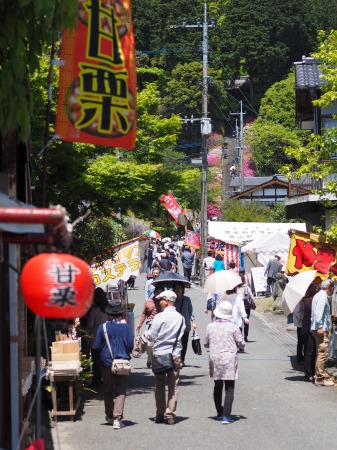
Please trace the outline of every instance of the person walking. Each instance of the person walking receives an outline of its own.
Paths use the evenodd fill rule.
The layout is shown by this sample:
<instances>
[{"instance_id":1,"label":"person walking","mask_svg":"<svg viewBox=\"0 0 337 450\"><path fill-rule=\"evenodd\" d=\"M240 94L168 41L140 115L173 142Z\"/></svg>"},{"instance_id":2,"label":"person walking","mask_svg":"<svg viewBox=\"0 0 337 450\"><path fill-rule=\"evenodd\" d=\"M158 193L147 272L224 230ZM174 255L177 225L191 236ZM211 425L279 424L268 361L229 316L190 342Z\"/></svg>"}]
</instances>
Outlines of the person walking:
<instances>
[{"instance_id":1,"label":"person walking","mask_svg":"<svg viewBox=\"0 0 337 450\"><path fill-rule=\"evenodd\" d=\"M226 270L226 267L223 261L223 259L221 255L219 254L217 254L215 258L214 265L213 263L214 272L216 272L222 270Z\"/></svg>"},{"instance_id":2,"label":"person walking","mask_svg":"<svg viewBox=\"0 0 337 450\"><path fill-rule=\"evenodd\" d=\"M144 333L142 339L146 342L153 342L153 351L154 355L163 355L168 353L172 353L174 366L173 370L163 373L155 374L155 392L156 410L155 423L165 423L169 425L174 425L176 417L176 413L181 357L180 359L181 349L181 341L185 328L185 322L183 317L176 311L175 304L177 296L172 290L166 290L157 296L162 312L156 315L153 320L150 329ZM168 397L166 402L165 386L167 381L168 387Z\"/></svg>"},{"instance_id":3,"label":"person walking","mask_svg":"<svg viewBox=\"0 0 337 450\"><path fill-rule=\"evenodd\" d=\"M152 271L152 278L148 279L145 284L144 293L144 297L145 301L152 298L153 296L154 291L155 287L152 284L155 279L160 275L160 269L158 268L154 268Z\"/></svg>"},{"instance_id":4,"label":"person walking","mask_svg":"<svg viewBox=\"0 0 337 450\"><path fill-rule=\"evenodd\" d=\"M282 271L282 265L280 262L280 257L279 255L275 255L274 259L270 259L267 264L266 270L265 271L264 276L267 276L267 280L266 297L267 297L271 296L274 284L276 280L276 275L280 272Z\"/></svg>"},{"instance_id":5,"label":"person walking","mask_svg":"<svg viewBox=\"0 0 337 450\"><path fill-rule=\"evenodd\" d=\"M231 416L234 397L235 382L238 377L238 364L237 349L245 351L245 345L242 334L237 325L232 322L232 304L228 301L222 301L214 311L215 320L207 326L205 335L204 346L209 349L209 375L214 381L213 397L215 406L217 413L216 419L221 420L223 424L229 424L235 421ZM225 386L225 396L224 403L222 402L224 384Z\"/></svg>"},{"instance_id":6,"label":"person walking","mask_svg":"<svg viewBox=\"0 0 337 450\"><path fill-rule=\"evenodd\" d=\"M316 353L316 347L315 340L311 331L311 323L312 301L317 289L313 282L309 287L303 299L303 308L302 333L302 339L304 347L304 368L305 380L308 382L314 382Z\"/></svg>"},{"instance_id":7,"label":"person walking","mask_svg":"<svg viewBox=\"0 0 337 450\"><path fill-rule=\"evenodd\" d=\"M304 306L303 303L303 299L300 300L300 301L295 307L293 311L293 321L294 325L297 329L297 362L301 364L305 363L304 362L304 343L302 335L303 314L303 310Z\"/></svg>"},{"instance_id":8,"label":"person walking","mask_svg":"<svg viewBox=\"0 0 337 450\"><path fill-rule=\"evenodd\" d=\"M120 301L113 301L106 309L108 320L105 324L101 324L98 329L95 342L95 349L100 351L101 360L103 368L105 417L106 421L109 425L113 425L113 429L119 429L124 427L123 420L124 406L126 395L128 376L124 375L117 375L112 373L111 366L113 360L111 354L117 359L131 359L130 353L133 348L133 335L129 326L124 319L126 311ZM106 325L106 331L111 349L111 353L107 344L105 331L103 326Z\"/></svg>"},{"instance_id":9,"label":"person walking","mask_svg":"<svg viewBox=\"0 0 337 450\"><path fill-rule=\"evenodd\" d=\"M244 338L245 342L248 342L249 326L249 321L251 310L254 306L254 297L250 287L248 284L247 279L249 277L246 277L245 270L241 267L239 274L242 280L242 283L239 288L238 287L237 293L241 295L243 299L244 307L246 314L246 318L249 320L244 320Z\"/></svg>"},{"instance_id":10,"label":"person walking","mask_svg":"<svg viewBox=\"0 0 337 450\"><path fill-rule=\"evenodd\" d=\"M205 277L207 277L212 273L214 272L214 264L215 258L211 255L213 254L212 251L208 251L207 255L208 255L205 259L204 257L203 266L205 270Z\"/></svg>"},{"instance_id":11,"label":"person walking","mask_svg":"<svg viewBox=\"0 0 337 450\"><path fill-rule=\"evenodd\" d=\"M136 331L139 332L145 320L148 331L151 327L153 318L161 311L160 308L159 301L156 296L164 291L164 286L156 286L154 292L153 297L145 302L143 310L138 324L136 327ZM151 342L148 342L146 347L147 349L147 368L151 368L153 353L153 346Z\"/></svg>"},{"instance_id":12,"label":"person walking","mask_svg":"<svg viewBox=\"0 0 337 450\"><path fill-rule=\"evenodd\" d=\"M106 322L107 318L106 308L109 306L106 294L102 288L96 287L94 293L94 307L90 310L87 323L87 331L91 338L91 347L92 369L93 371L92 386L97 386L101 384L102 377L101 370L100 351L94 348L95 341L97 332L99 325L100 325Z\"/></svg>"},{"instance_id":13,"label":"person walking","mask_svg":"<svg viewBox=\"0 0 337 450\"><path fill-rule=\"evenodd\" d=\"M315 386L333 386L334 382L326 371L325 366L328 356L329 334L331 327L331 318L330 307L328 297L332 295L334 290L334 283L329 279L321 281L319 292L314 295L312 302L311 327L316 345L317 357L316 355L315 374Z\"/></svg>"},{"instance_id":14,"label":"person walking","mask_svg":"<svg viewBox=\"0 0 337 450\"><path fill-rule=\"evenodd\" d=\"M177 297L175 303L176 311L181 314L184 318L185 322L185 330L182 337L181 365L181 368L185 367L185 358L187 350L189 335L191 328L196 331L197 327L195 317L193 313L193 308L192 303L190 297L184 295L185 289L183 282L176 282L173 286L173 290Z\"/></svg>"},{"instance_id":15,"label":"person walking","mask_svg":"<svg viewBox=\"0 0 337 450\"><path fill-rule=\"evenodd\" d=\"M194 259L194 254L191 254L191 250L189 246L185 246L183 253L181 255L181 260L183 268L184 273L184 277L190 282L193 265Z\"/></svg>"}]
</instances>

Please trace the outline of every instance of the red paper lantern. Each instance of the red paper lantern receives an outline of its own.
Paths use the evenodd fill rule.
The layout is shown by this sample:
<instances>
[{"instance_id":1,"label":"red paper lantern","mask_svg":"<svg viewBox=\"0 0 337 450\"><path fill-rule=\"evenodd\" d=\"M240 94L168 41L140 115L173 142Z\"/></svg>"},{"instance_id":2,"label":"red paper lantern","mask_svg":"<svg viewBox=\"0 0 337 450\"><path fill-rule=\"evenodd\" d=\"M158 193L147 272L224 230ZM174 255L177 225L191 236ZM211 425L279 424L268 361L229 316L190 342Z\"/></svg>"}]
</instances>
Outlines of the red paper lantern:
<instances>
[{"instance_id":1,"label":"red paper lantern","mask_svg":"<svg viewBox=\"0 0 337 450\"><path fill-rule=\"evenodd\" d=\"M22 293L27 306L36 314L45 318L53 318L74 319L82 316L88 311L92 304L94 289L94 285L90 269L87 263L80 259L69 254L55 253L42 253L30 259L24 266L21 274L20 281Z\"/></svg>"}]
</instances>

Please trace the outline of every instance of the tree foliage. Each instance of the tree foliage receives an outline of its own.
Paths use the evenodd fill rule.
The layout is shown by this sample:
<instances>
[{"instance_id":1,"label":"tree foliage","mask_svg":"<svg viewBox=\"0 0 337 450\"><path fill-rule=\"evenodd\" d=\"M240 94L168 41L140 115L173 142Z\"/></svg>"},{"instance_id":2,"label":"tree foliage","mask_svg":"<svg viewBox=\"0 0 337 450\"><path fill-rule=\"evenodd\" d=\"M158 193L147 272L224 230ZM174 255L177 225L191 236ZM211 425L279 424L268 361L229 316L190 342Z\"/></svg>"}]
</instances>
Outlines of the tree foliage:
<instances>
[{"instance_id":1,"label":"tree foliage","mask_svg":"<svg viewBox=\"0 0 337 450\"><path fill-rule=\"evenodd\" d=\"M0 5L0 15L1 19L0 38L0 129L3 136L12 131L17 130L22 141L27 141L31 114L33 110L33 99L29 91L29 77L39 66L39 58L46 43L50 43L55 34L65 27L75 26L76 11L78 4L77 0L55 0L48 2L41 0L18 0L14 2L2 1Z\"/></svg>"},{"instance_id":2,"label":"tree foliage","mask_svg":"<svg viewBox=\"0 0 337 450\"><path fill-rule=\"evenodd\" d=\"M259 118L250 126L246 134L246 138L251 146L253 158L258 174L263 175L271 175L279 172L280 168L285 164L292 161L290 154L285 151L289 147L296 149L301 146L301 141L296 132L292 131L280 124L261 119Z\"/></svg>"},{"instance_id":3,"label":"tree foliage","mask_svg":"<svg viewBox=\"0 0 337 450\"><path fill-rule=\"evenodd\" d=\"M220 220L232 222L268 222L269 214L270 212L269 207L257 201L247 202L242 201L233 199L230 199L223 202L222 207L222 213L220 217Z\"/></svg>"}]
</instances>

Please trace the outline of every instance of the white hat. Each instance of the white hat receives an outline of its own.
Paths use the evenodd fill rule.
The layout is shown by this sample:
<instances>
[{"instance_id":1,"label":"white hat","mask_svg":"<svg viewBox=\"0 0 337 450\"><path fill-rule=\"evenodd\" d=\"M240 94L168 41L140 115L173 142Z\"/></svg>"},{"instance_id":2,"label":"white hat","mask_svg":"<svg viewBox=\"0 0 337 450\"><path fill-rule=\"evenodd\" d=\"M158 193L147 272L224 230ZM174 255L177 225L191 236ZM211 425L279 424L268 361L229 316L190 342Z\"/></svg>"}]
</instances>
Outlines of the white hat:
<instances>
[{"instance_id":1,"label":"white hat","mask_svg":"<svg viewBox=\"0 0 337 450\"><path fill-rule=\"evenodd\" d=\"M222 301L213 312L214 316L219 318L226 319L230 319L232 316L232 310L233 308L231 302L227 301Z\"/></svg>"},{"instance_id":2,"label":"white hat","mask_svg":"<svg viewBox=\"0 0 337 450\"><path fill-rule=\"evenodd\" d=\"M155 297L158 299L165 299L173 303L175 302L177 297L175 293L171 290L166 290Z\"/></svg>"},{"instance_id":3,"label":"white hat","mask_svg":"<svg viewBox=\"0 0 337 450\"><path fill-rule=\"evenodd\" d=\"M321 282L320 287L321 289L325 289L329 287L332 283L333 285L333 281L330 279L326 279Z\"/></svg>"}]
</instances>

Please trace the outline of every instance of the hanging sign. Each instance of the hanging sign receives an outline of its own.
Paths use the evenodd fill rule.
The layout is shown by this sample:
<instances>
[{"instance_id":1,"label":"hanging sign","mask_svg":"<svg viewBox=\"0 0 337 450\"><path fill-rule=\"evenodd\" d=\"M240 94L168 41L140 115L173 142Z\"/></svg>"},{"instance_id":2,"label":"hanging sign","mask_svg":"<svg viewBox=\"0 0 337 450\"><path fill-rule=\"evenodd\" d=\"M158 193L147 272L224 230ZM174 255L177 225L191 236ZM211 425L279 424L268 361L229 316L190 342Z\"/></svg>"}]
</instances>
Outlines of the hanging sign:
<instances>
[{"instance_id":1,"label":"hanging sign","mask_svg":"<svg viewBox=\"0 0 337 450\"><path fill-rule=\"evenodd\" d=\"M130 150L134 150L136 133L136 81L135 58L133 28L131 18L130 0L80 0L77 15L77 29L73 31L64 31L62 35L61 58L63 64L60 68L59 91L55 134L62 140L87 143L112 147L119 147Z\"/></svg>"},{"instance_id":2,"label":"hanging sign","mask_svg":"<svg viewBox=\"0 0 337 450\"><path fill-rule=\"evenodd\" d=\"M28 260L24 266L20 278L20 285L25 302L32 312L42 317L49 318L74 319L78 317L82 317L89 309L92 303L94 288L90 271L90 267L82 260L72 255L60 253L42 253Z\"/></svg>"},{"instance_id":3,"label":"hanging sign","mask_svg":"<svg viewBox=\"0 0 337 450\"><path fill-rule=\"evenodd\" d=\"M297 231L293 231L291 234L290 248L286 265L286 275L293 275L303 271L316 270L318 275L322 278L337 277L337 242L327 240L324 236L314 233L309 233Z\"/></svg>"},{"instance_id":4,"label":"hanging sign","mask_svg":"<svg viewBox=\"0 0 337 450\"><path fill-rule=\"evenodd\" d=\"M160 200L166 209L178 224L179 221L179 214L183 213L183 209L179 204L175 197L174 196L171 192L169 192L165 195L160 196Z\"/></svg>"},{"instance_id":5,"label":"hanging sign","mask_svg":"<svg viewBox=\"0 0 337 450\"><path fill-rule=\"evenodd\" d=\"M131 275L139 276L141 263L139 255L139 242L137 241L131 244L123 246L114 256L112 259L107 260L100 264L91 266L92 277L96 288L97 287L105 288L109 285L113 286L118 284L119 280L127 281Z\"/></svg>"}]
</instances>

